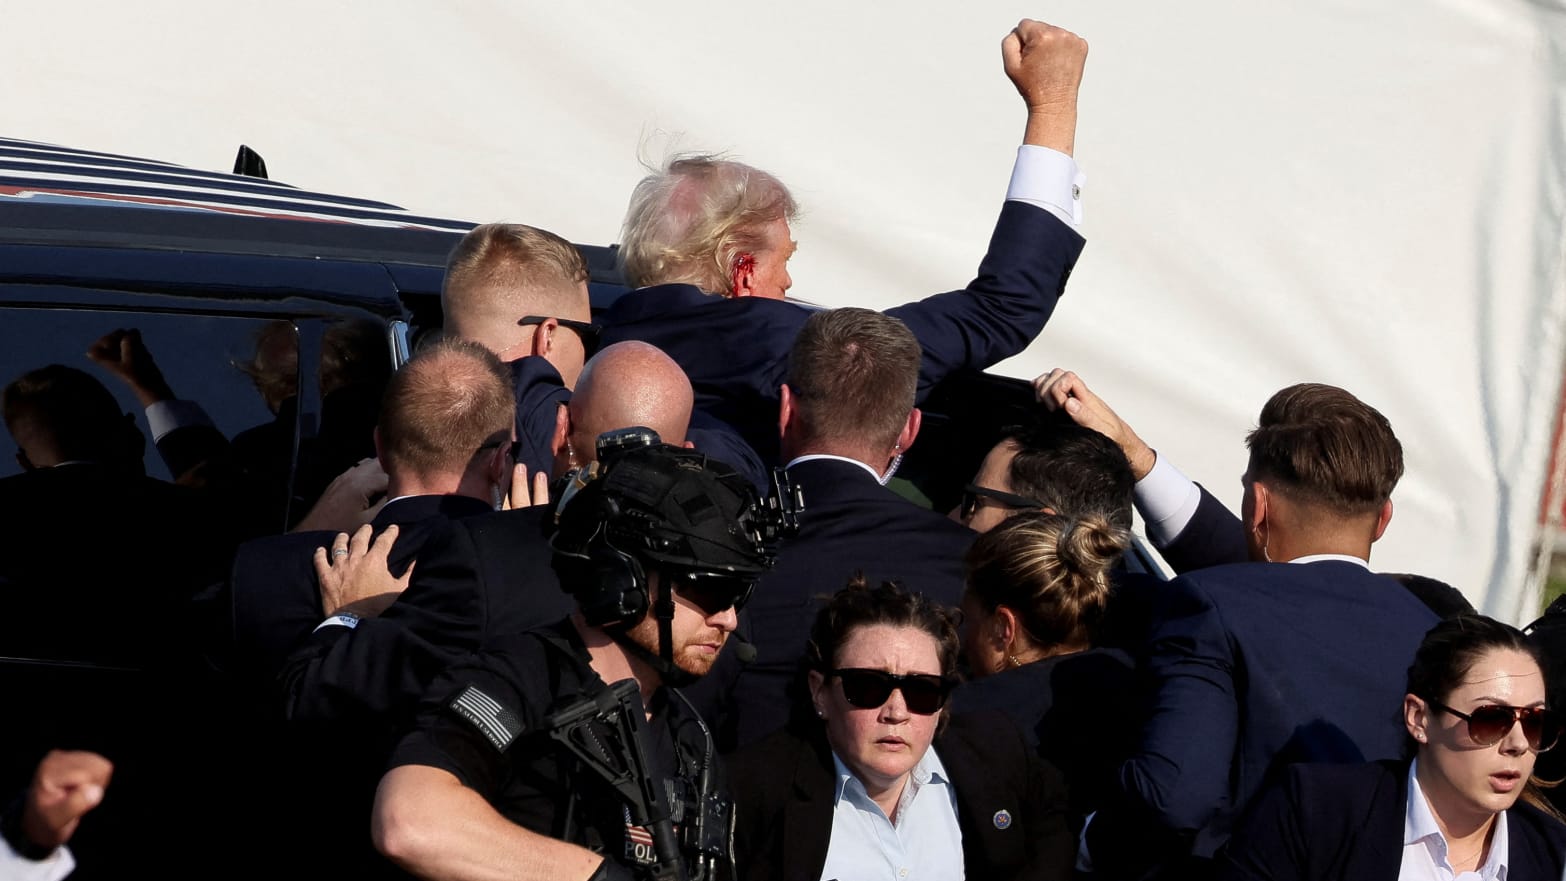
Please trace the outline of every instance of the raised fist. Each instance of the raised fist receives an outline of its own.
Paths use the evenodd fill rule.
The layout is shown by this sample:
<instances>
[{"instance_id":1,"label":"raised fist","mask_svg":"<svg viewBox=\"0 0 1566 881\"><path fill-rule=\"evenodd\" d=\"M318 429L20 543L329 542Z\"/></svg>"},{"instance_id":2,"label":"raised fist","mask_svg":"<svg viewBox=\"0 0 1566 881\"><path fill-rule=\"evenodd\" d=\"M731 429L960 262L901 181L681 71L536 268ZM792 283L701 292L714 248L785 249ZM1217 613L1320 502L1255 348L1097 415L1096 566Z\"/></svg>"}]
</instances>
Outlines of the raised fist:
<instances>
[{"instance_id":1,"label":"raised fist","mask_svg":"<svg viewBox=\"0 0 1566 881\"><path fill-rule=\"evenodd\" d=\"M1025 101L1030 111L1074 110L1088 50L1086 41L1067 30L1034 20L1024 19L1003 39L1002 48L1005 71Z\"/></svg>"}]
</instances>

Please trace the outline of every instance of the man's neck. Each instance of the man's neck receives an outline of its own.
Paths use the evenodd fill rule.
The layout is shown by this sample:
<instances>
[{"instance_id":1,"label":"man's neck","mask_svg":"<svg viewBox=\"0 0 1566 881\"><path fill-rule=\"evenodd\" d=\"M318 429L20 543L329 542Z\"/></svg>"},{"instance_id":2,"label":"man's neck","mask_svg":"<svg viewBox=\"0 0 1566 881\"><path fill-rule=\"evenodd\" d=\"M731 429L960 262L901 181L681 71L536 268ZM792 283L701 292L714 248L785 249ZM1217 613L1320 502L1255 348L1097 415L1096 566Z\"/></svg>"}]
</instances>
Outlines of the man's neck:
<instances>
[{"instance_id":1,"label":"man's neck","mask_svg":"<svg viewBox=\"0 0 1566 881\"><path fill-rule=\"evenodd\" d=\"M572 623L587 649L590 657L590 665L603 681L610 684L626 679L635 679L640 689L644 707L650 706L653 695L662 685L662 679L650 665L633 655L601 628L589 626L580 614L574 614L571 619Z\"/></svg>"},{"instance_id":2,"label":"man's neck","mask_svg":"<svg viewBox=\"0 0 1566 881\"><path fill-rule=\"evenodd\" d=\"M790 463L808 457L828 457L846 460L868 467L879 479L884 473L889 457L878 460L874 454L867 450L858 450L841 447L826 447L816 446L799 449L790 449L785 445L782 458L785 462Z\"/></svg>"}]
</instances>

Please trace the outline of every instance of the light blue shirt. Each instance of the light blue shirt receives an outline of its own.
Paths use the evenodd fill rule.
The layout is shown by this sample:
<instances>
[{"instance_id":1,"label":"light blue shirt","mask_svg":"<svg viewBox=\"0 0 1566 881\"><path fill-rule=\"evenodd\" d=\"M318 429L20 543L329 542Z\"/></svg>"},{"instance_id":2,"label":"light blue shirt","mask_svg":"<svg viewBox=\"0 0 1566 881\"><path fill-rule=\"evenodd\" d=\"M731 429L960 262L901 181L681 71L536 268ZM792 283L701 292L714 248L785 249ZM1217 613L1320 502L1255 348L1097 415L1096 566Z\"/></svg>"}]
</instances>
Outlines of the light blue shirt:
<instances>
[{"instance_id":1,"label":"light blue shirt","mask_svg":"<svg viewBox=\"0 0 1566 881\"><path fill-rule=\"evenodd\" d=\"M1406 807L1404 841L1399 881L1452 881L1456 879L1492 881L1506 881L1508 874L1507 864L1509 845L1506 812L1496 814L1487 857L1476 872L1454 873L1448 859L1448 844L1441 831L1415 776L1417 762L1412 762L1408 774L1408 799Z\"/></svg>"},{"instance_id":2,"label":"light blue shirt","mask_svg":"<svg viewBox=\"0 0 1566 881\"><path fill-rule=\"evenodd\" d=\"M895 823L889 819L834 751L833 761L837 777L833 824L821 881L953 881L964 877L961 831L957 815L956 796L941 762L932 746L913 768L894 811Z\"/></svg>"}]
</instances>

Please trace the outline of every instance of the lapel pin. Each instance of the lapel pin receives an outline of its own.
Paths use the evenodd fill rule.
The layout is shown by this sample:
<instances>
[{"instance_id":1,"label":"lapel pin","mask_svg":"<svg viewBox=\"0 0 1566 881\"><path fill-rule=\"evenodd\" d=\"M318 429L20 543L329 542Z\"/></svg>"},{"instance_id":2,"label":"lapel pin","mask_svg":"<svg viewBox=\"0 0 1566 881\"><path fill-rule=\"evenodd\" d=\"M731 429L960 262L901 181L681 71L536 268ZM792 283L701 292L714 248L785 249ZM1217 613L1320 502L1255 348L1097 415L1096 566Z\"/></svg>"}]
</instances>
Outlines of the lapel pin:
<instances>
[{"instance_id":1,"label":"lapel pin","mask_svg":"<svg viewBox=\"0 0 1566 881\"><path fill-rule=\"evenodd\" d=\"M999 830L1004 830L1010 827L1012 823L1012 817L1009 811L1005 810L1000 810L995 813L993 817L994 826Z\"/></svg>"}]
</instances>

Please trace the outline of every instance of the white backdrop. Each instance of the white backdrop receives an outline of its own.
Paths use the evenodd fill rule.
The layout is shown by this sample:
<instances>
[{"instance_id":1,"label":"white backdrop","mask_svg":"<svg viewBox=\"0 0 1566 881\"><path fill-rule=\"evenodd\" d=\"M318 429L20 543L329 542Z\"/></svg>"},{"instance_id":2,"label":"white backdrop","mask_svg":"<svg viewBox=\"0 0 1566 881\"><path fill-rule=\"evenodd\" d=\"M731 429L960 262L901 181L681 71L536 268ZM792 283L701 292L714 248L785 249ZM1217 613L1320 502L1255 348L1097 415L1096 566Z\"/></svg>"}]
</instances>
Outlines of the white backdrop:
<instances>
[{"instance_id":1,"label":"white backdrop","mask_svg":"<svg viewBox=\"0 0 1566 881\"><path fill-rule=\"evenodd\" d=\"M999 369L1024 378L1058 365L1078 369L1156 448L1236 505L1245 433L1271 391L1302 379L1339 383L1387 413L1405 446L1409 472L1396 493L1397 516L1372 561L1379 571L1415 571L1459 585L1484 611L1519 623L1532 617L1536 587L1528 582L1562 360L1566 307L1566 0L1432 0L1416 3L1161 0L856 4L833 1L539 4L528 2L302 2L231 5L164 0L135 3L0 0L0 134L226 170L241 141L263 153L274 178L314 189L383 199L426 214L539 224L582 243L614 242L641 151L722 150L781 175L804 204L794 293L822 303L884 306L964 283L982 254L1022 128L1022 106L1000 69L999 40L1025 14L1072 28L1091 43L1076 153L1086 173L1087 248L1056 317L1029 351Z\"/></svg>"}]
</instances>

